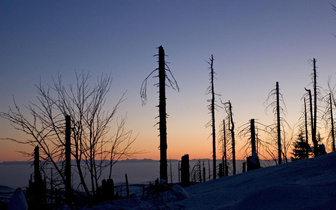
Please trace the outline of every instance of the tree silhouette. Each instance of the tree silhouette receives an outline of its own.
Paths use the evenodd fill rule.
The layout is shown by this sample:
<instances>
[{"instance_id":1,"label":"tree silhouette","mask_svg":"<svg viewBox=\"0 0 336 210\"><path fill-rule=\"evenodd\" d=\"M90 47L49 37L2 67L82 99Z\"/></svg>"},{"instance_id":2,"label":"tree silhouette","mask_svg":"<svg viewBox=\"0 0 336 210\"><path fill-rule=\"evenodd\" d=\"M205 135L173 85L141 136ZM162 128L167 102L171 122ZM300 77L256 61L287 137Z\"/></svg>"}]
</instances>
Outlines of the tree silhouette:
<instances>
[{"instance_id":1,"label":"tree silhouette","mask_svg":"<svg viewBox=\"0 0 336 210\"><path fill-rule=\"evenodd\" d=\"M160 178L168 182L167 161L167 126L166 120L167 116L166 111L166 99L165 86L167 85L174 89L177 89L179 92L179 87L174 77L165 61L165 55L164 50L161 45L158 49L159 52L158 57L158 61L159 67L151 72L145 79L141 85L140 94L141 99L144 106L147 101L147 81L150 76L157 72L158 72L158 75L154 77L159 77L159 83L155 85L159 88L159 121L160 143ZM165 82L167 78L168 83ZM168 72L169 76L165 73Z\"/></svg>"},{"instance_id":2,"label":"tree silhouette","mask_svg":"<svg viewBox=\"0 0 336 210\"><path fill-rule=\"evenodd\" d=\"M306 141L303 136L303 132L301 129L298 134L297 139L294 143L293 146L294 146L292 154L293 154L292 161L296 160L305 159L307 158L307 154L310 154L312 151L309 144Z\"/></svg>"},{"instance_id":3,"label":"tree silhouette","mask_svg":"<svg viewBox=\"0 0 336 210\"><path fill-rule=\"evenodd\" d=\"M308 119L307 104L307 97L305 96L303 97L302 98L304 103L303 104L303 110L302 114L299 119L299 129L303 132L304 130L304 138L307 144L309 143L308 141L309 137L308 130ZM310 157L309 156L308 152L306 155L306 158Z\"/></svg>"},{"instance_id":4,"label":"tree silhouette","mask_svg":"<svg viewBox=\"0 0 336 210\"><path fill-rule=\"evenodd\" d=\"M317 70L316 64L316 60L314 57L313 59L309 61L313 63L313 72L311 76L312 76L313 90L313 97L311 90L306 88L305 89L308 93L308 94L310 105L311 126L312 140L314 148L313 150L314 154L315 157L319 155L318 143L317 136L317 121L318 115L317 117L318 109L317 101L318 99L318 95L320 95L320 89L317 85L317 73L316 68Z\"/></svg>"},{"instance_id":5,"label":"tree silhouette","mask_svg":"<svg viewBox=\"0 0 336 210\"><path fill-rule=\"evenodd\" d=\"M221 104L225 105L224 106L226 113L227 113L228 129L230 132L231 143L232 159L233 175L237 174L236 173L236 157L235 142L235 125L233 119L233 115L231 102L229 101Z\"/></svg>"},{"instance_id":6,"label":"tree silhouette","mask_svg":"<svg viewBox=\"0 0 336 210\"><path fill-rule=\"evenodd\" d=\"M95 196L99 186L98 181L101 176L104 169L110 168L111 172L114 164L120 159L124 157L128 157L133 154L130 150L130 147L135 140L132 136L132 131L124 131L124 126L118 126L115 132L120 134L114 136L109 132L112 132L111 125L115 117L117 109L123 100L123 96L119 99L114 107L108 107L109 111L106 110L105 101L111 85L112 80L110 76L103 75L97 78L97 83L93 86L90 85L89 74L83 72L76 75L76 81L75 85L64 86L60 74L54 82L45 86L41 84L36 85L37 91L37 103L30 103L25 107L30 115L25 116L14 100L14 108L11 107L7 113L1 112L0 116L5 119L9 120L16 129L31 137L27 139L20 139L6 138L8 139L23 144L34 146L39 146L41 159L55 170L53 184L57 187L64 185L69 181L64 174L65 168L69 163L65 165L65 116L69 116L71 131L71 156L74 160L76 169L71 173L75 173L79 176L80 184L76 189L81 188L86 193L87 201L91 202L91 195ZM86 175L90 179L85 179ZM91 184L91 190L88 188Z\"/></svg>"},{"instance_id":7,"label":"tree silhouette","mask_svg":"<svg viewBox=\"0 0 336 210\"><path fill-rule=\"evenodd\" d=\"M228 176L228 158L227 153L228 143L226 129L226 127L225 118L222 123L222 129L220 131L220 139L219 143L222 149L222 172L222 176Z\"/></svg>"},{"instance_id":8,"label":"tree silhouette","mask_svg":"<svg viewBox=\"0 0 336 210\"><path fill-rule=\"evenodd\" d=\"M335 149L335 136L334 125L333 108L333 104L332 93L330 92L325 99L326 105L325 110L321 118L325 120L325 128L331 130L328 132L328 136L327 139L329 145L330 143L331 144L331 148L334 153ZM329 139L331 138L331 142L329 143Z\"/></svg>"},{"instance_id":9,"label":"tree silhouette","mask_svg":"<svg viewBox=\"0 0 336 210\"><path fill-rule=\"evenodd\" d=\"M304 98L304 122L305 132L305 136L306 144L308 144L308 122L307 111L306 102L306 98ZM307 159L309 157L309 153L307 151L306 156Z\"/></svg>"},{"instance_id":10,"label":"tree silhouette","mask_svg":"<svg viewBox=\"0 0 336 210\"><path fill-rule=\"evenodd\" d=\"M214 74L215 74L213 66L213 63L214 59L212 54L209 60L211 61L206 62L210 65L209 70L210 68L210 74L209 72L210 78L210 85L207 90L206 94L211 94L211 99L207 101L211 102L210 103L208 107L209 110L211 114L211 121L206 125L212 127L212 140L213 152L212 150L213 156L213 179L216 179L216 139L215 120L216 103L215 96L218 94L215 94L214 85Z\"/></svg>"},{"instance_id":11,"label":"tree silhouette","mask_svg":"<svg viewBox=\"0 0 336 210\"><path fill-rule=\"evenodd\" d=\"M284 116L286 110L282 107L286 107L284 102L283 95L280 93L279 88L279 84L280 83L276 82L276 88L272 90L269 94L267 100L266 98L266 102L273 98L273 100L267 107L267 108L272 107L276 118L275 123L275 125L276 129L273 128L273 125L269 127L271 127L271 133L275 130L276 130L277 136L277 142L278 164L282 164L282 156L286 156L282 149L286 144L284 141L282 146L282 139L285 140L284 135L281 139L281 131L284 126L282 124L284 123L289 126L288 124L281 115L281 112ZM282 106L279 104L282 103Z\"/></svg>"}]
</instances>

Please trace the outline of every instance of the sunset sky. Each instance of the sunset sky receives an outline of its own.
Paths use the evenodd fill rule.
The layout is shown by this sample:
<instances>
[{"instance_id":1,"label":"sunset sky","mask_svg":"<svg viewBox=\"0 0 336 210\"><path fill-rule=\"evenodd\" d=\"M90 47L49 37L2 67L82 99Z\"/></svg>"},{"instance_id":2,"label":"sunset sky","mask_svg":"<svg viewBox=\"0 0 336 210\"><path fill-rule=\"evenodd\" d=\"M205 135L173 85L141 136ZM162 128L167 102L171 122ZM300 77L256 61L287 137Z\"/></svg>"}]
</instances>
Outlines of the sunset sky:
<instances>
[{"instance_id":1,"label":"sunset sky","mask_svg":"<svg viewBox=\"0 0 336 210\"><path fill-rule=\"evenodd\" d=\"M111 74L113 79L112 88L107 97L107 104L112 108L125 91L126 100L121 104L116 117L127 116L127 128L138 136L132 148L143 153L133 157L159 159L159 140L155 117L158 115L158 89L153 86L157 82L157 78L150 79L148 86L148 103L142 107L139 93L141 84L147 75L158 66L154 56L161 44L167 55L166 60L180 87L180 93L171 89L167 89L168 135L168 158L179 159L186 153L192 158L212 158L211 128L204 127L211 118L207 108L209 96L205 95L209 82L208 60L212 53L214 57L214 68L216 72L215 89L222 101L231 101L237 130L253 117L263 124L272 124L274 117L271 109L266 111L265 101L278 80L287 108L287 115L283 116L292 127L298 122L303 103L301 99L305 92L304 87L311 88L312 64L308 61L313 58L317 58L318 82L324 95L330 76L332 85L336 85L336 14L331 5L336 4L334 0L232 1L134 1L130 0L116 1L17 1L2 0L0 6L0 112L7 112L9 106L13 106L13 96L22 109L29 102L37 102L35 85L41 80L43 84L51 83L51 78L61 74L66 84L74 83L76 71L90 72L92 81L102 74ZM18 152L23 150L31 152L33 148L6 141L0 141L0 161L28 160ZM0 118L0 138L12 137L28 138L13 129L8 121ZM237 159L245 155L241 149L245 139L237 138ZM220 121L227 116L223 109L218 109L216 116L218 132Z\"/></svg>"}]
</instances>

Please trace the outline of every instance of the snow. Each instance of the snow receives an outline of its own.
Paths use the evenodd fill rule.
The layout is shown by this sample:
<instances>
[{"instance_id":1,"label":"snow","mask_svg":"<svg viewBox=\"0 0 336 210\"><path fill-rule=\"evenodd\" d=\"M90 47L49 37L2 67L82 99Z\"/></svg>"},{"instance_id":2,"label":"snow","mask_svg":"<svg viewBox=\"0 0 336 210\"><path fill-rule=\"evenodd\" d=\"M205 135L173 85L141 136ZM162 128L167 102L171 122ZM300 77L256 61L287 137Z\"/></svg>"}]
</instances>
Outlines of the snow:
<instances>
[{"instance_id":1,"label":"snow","mask_svg":"<svg viewBox=\"0 0 336 210\"><path fill-rule=\"evenodd\" d=\"M150 195L148 199L142 199L138 197L116 201L112 205L107 203L100 206L96 206L92 209L148 209L152 208L159 209L229 209L330 209L336 209L336 153L331 153L312 159L302 160L276 166L258 169L241 174L210 181L204 183L191 186L183 189L178 186L173 186L172 191L168 191L154 195Z\"/></svg>"},{"instance_id":2,"label":"snow","mask_svg":"<svg viewBox=\"0 0 336 210\"><path fill-rule=\"evenodd\" d=\"M182 187L178 185L174 185L172 188L172 192L177 199L179 200L183 200L189 198L188 194L186 192Z\"/></svg>"},{"instance_id":3,"label":"snow","mask_svg":"<svg viewBox=\"0 0 336 210\"><path fill-rule=\"evenodd\" d=\"M23 192L19 187L15 192L13 196L10 200L8 204L7 210L26 210L28 209L28 205Z\"/></svg>"}]
</instances>

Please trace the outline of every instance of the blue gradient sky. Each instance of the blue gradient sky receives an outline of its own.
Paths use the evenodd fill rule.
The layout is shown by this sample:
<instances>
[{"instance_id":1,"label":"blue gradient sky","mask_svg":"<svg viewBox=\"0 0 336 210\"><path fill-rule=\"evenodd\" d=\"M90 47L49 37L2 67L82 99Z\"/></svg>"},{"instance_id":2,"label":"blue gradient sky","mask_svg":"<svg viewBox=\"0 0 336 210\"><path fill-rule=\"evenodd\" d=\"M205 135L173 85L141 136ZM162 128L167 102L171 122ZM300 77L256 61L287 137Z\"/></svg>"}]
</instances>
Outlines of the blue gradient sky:
<instances>
[{"instance_id":1,"label":"blue gradient sky","mask_svg":"<svg viewBox=\"0 0 336 210\"><path fill-rule=\"evenodd\" d=\"M34 86L41 79L43 83L47 83L59 73L64 76L64 83L73 82L76 71L89 71L93 80L103 73L111 74L113 78L112 90L108 96L108 103L112 106L126 90L126 99L119 110L118 116L127 115L128 119L127 127L139 135L133 148L147 152L134 158L159 158L159 147L158 131L154 126L156 122L158 98L156 88L151 85L158 82L151 78L148 88L148 102L146 106L141 106L139 92L142 81L157 65L156 61L157 47L162 45L168 55L166 59L181 89L179 93L167 89L168 133L168 158L179 158L186 153L192 158L211 158L211 149L210 128L205 128L205 124L211 119L208 114L206 90L209 84L208 66L206 62L212 53L215 59L214 66L217 76L215 83L215 89L223 101L231 100L237 128L253 118L264 124L271 124L274 118L270 109L266 113L264 102L278 80L287 108L287 114L285 118L292 127L298 121L302 107L301 97L305 92L303 87L310 87L312 66L307 62L314 57L317 59L319 85L326 90L329 75L335 85L336 61L336 15L330 4L336 2L320 0L310 1L303 0L265 1L129 1L19 1L6 1L0 1L0 111L7 111L14 95L19 106L35 100L36 91ZM0 161L9 160L21 160L26 158L15 152L28 148L12 143L0 141ZM18 135L5 120L0 119L0 137L14 137ZM226 115L223 109L216 112L219 131L219 123ZM244 141L240 139L237 146L238 151Z\"/></svg>"}]
</instances>

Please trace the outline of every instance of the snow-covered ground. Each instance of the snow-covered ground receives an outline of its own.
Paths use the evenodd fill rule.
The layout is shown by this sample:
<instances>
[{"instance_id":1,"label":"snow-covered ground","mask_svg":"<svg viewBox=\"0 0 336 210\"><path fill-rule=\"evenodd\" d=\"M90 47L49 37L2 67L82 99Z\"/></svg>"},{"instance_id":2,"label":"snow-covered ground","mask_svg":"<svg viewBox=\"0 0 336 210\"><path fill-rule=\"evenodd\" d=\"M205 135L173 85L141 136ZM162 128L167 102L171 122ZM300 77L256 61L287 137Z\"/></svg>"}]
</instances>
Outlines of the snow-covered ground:
<instances>
[{"instance_id":1,"label":"snow-covered ground","mask_svg":"<svg viewBox=\"0 0 336 210\"><path fill-rule=\"evenodd\" d=\"M302 160L271 167L263 168L237 175L206 182L201 184L191 186L187 188L173 187L173 191L167 191L163 193L149 196L147 200L142 199L138 197L116 201L115 200L114 205L106 204L100 206L96 206L92 209L196 209L299 209L336 209L336 153L331 153L314 159Z\"/></svg>"}]
</instances>

